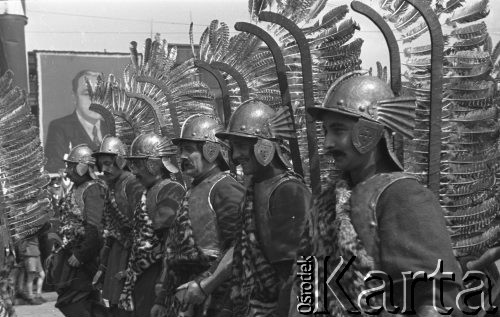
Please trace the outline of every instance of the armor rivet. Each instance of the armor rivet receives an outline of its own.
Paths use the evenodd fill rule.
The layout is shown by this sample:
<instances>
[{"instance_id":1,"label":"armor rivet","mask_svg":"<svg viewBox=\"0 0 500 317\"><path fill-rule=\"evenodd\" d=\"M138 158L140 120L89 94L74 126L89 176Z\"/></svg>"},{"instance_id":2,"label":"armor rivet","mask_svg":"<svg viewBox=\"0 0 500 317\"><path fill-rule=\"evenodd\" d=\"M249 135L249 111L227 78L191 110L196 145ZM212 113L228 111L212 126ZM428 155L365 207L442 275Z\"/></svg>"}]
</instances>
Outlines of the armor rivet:
<instances>
[{"instance_id":1,"label":"armor rivet","mask_svg":"<svg viewBox=\"0 0 500 317\"><path fill-rule=\"evenodd\" d=\"M240 130L244 131L245 129L246 131L246 126L244 125L243 124L240 128Z\"/></svg>"},{"instance_id":2,"label":"armor rivet","mask_svg":"<svg viewBox=\"0 0 500 317\"><path fill-rule=\"evenodd\" d=\"M256 129L255 132L259 134L261 132L260 129Z\"/></svg>"},{"instance_id":3,"label":"armor rivet","mask_svg":"<svg viewBox=\"0 0 500 317\"><path fill-rule=\"evenodd\" d=\"M364 112L365 111L365 107L364 106L360 106L358 107L359 111Z\"/></svg>"},{"instance_id":4,"label":"armor rivet","mask_svg":"<svg viewBox=\"0 0 500 317\"><path fill-rule=\"evenodd\" d=\"M342 106L344 104L344 100L342 99L341 99L337 101L337 105Z\"/></svg>"},{"instance_id":5,"label":"armor rivet","mask_svg":"<svg viewBox=\"0 0 500 317\"><path fill-rule=\"evenodd\" d=\"M196 133L194 132L193 131L192 136L196 136Z\"/></svg>"}]
</instances>

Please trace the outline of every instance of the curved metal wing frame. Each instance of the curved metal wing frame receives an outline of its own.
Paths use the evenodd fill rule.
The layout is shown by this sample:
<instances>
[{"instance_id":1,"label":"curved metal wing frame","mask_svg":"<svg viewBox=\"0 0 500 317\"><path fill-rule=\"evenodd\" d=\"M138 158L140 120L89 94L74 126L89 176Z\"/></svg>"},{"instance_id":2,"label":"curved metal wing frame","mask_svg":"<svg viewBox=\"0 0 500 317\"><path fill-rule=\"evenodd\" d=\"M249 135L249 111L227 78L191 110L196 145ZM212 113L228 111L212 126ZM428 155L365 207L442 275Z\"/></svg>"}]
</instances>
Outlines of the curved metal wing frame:
<instances>
[{"instance_id":1,"label":"curved metal wing frame","mask_svg":"<svg viewBox=\"0 0 500 317\"><path fill-rule=\"evenodd\" d=\"M234 26L236 30L253 34L262 40L269 48L273 56L275 64L281 95L282 105L288 108L292 117L294 130L296 131L296 126L295 121L293 118L293 111L286 73L286 69L283 56L278 45L271 35L259 27L253 24L245 22L237 22ZM297 138L289 139L291 154L294 170L301 175L304 175L303 171L298 142Z\"/></svg>"},{"instance_id":2,"label":"curved metal wing frame","mask_svg":"<svg viewBox=\"0 0 500 317\"><path fill-rule=\"evenodd\" d=\"M218 84L221 91L222 97L222 103L224 120L223 120L225 127L227 127L231 113L231 108L229 98L229 94L226 82L219 71L214 68L206 62L198 59L195 59L194 63L196 67L203 69L212 75L216 80Z\"/></svg>"},{"instance_id":3,"label":"curved metal wing frame","mask_svg":"<svg viewBox=\"0 0 500 317\"><path fill-rule=\"evenodd\" d=\"M233 67L228 64L218 61L214 61L210 63L210 67L211 66L216 69L224 72L231 76L237 83L239 87L240 91L240 95L242 102L243 102L249 99L249 89L247 84L243 75L239 72Z\"/></svg>"},{"instance_id":4,"label":"curved metal wing frame","mask_svg":"<svg viewBox=\"0 0 500 317\"><path fill-rule=\"evenodd\" d=\"M145 82L150 83L158 87L162 91L164 95L168 98L169 94L170 94L167 86L160 80L156 78L149 76L137 76L136 78L137 82ZM176 134L180 134L181 126L178 118L177 109L176 105L174 103L170 102L168 106L170 112L173 128ZM164 126L167 124L163 121ZM152 101L150 97L147 99ZM152 102L155 104L157 103Z\"/></svg>"},{"instance_id":5,"label":"curved metal wing frame","mask_svg":"<svg viewBox=\"0 0 500 317\"><path fill-rule=\"evenodd\" d=\"M272 12L261 12L258 16L260 20L276 24L286 29L294 38L298 46L301 58L303 85L304 104L306 109L314 106L313 74L311 60L311 54L308 42L303 32L294 22L282 15ZM318 152L316 129L316 123L310 114L306 112L306 121L307 137L309 156L311 187L314 195L319 195L321 191L320 174L320 164Z\"/></svg>"},{"instance_id":6,"label":"curved metal wing frame","mask_svg":"<svg viewBox=\"0 0 500 317\"><path fill-rule=\"evenodd\" d=\"M373 9L369 6L359 1L353 1L351 4L351 8L355 11L365 16L371 20L379 29L382 33L386 41L390 56L391 87L395 95L398 96L400 95L402 86L401 83L401 60L399 52L399 46L396 38L394 34L389 26L381 16Z\"/></svg>"},{"instance_id":7,"label":"curved metal wing frame","mask_svg":"<svg viewBox=\"0 0 500 317\"><path fill-rule=\"evenodd\" d=\"M443 78L443 55L444 45L442 28L437 16L428 4L421 1L413 0L403 0L414 6L421 14L427 26L430 33L432 49L431 50L431 101L430 116L429 139L428 187L431 191L437 195L439 194L440 180L441 146L441 126Z\"/></svg>"},{"instance_id":8,"label":"curved metal wing frame","mask_svg":"<svg viewBox=\"0 0 500 317\"><path fill-rule=\"evenodd\" d=\"M105 126L106 124L107 131L109 131L109 135L116 136L116 126L113 114L105 107L101 105L96 103L92 103L89 107L89 110L93 111L101 115L104 120Z\"/></svg>"}]
</instances>

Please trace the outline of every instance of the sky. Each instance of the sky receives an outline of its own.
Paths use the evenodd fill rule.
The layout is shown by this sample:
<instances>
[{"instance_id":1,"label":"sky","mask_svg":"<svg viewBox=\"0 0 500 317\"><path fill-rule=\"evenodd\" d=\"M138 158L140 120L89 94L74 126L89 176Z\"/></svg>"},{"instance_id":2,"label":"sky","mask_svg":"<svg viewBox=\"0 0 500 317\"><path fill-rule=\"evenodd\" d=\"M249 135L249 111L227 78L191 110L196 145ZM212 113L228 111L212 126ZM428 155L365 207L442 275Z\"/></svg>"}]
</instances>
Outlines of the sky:
<instances>
[{"instance_id":1,"label":"sky","mask_svg":"<svg viewBox=\"0 0 500 317\"><path fill-rule=\"evenodd\" d=\"M54 50L128 52L129 41L136 40L139 44L152 34L159 33L171 43L189 43L188 31L190 21L194 22L194 42L198 42L201 34L212 19L226 22L234 34L234 23L240 21L250 22L248 11L248 0L89 0L26 0L28 23L26 27L26 50ZM388 65L387 51L385 47L383 38L369 20L356 13L351 14L361 26L361 31L356 34L365 40L362 52L363 68L373 67L376 61L381 61L384 65ZM494 43L500 42L500 14L500 0L490 0L490 14L486 21ZM350 3L350 0L329 0L327 7Z\"/></svg>"}]
</instances>

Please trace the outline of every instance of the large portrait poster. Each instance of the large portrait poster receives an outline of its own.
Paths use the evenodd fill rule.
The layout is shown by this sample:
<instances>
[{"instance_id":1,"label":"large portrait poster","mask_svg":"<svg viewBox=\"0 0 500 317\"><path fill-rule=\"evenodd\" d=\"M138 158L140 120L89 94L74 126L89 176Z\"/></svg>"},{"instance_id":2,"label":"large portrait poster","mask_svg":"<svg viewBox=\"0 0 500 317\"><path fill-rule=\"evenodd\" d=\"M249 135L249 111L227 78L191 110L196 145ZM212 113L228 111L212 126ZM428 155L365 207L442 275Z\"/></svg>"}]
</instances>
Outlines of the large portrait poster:
<instances>
[{"instance_id":1,"label":"large portrait poster","mask_svg":"<svg viewBox=\"0 0 500 317\"><path fill-rule=\"evenodd\" d=\"M129 53L105 53L71 52L35 51L37 67L40 139L46 150L45 154L48 160L46 167L50 173L54 173L64 166L62 160L61 153L49 153L53 147L47 148L47 134L54 135L54 133L48 133L49 126L53 120L58 126L61 134L70 135L77 140L79 131L84 131L75 122L72 117L75 112L76 101L73 92L72 80L79 73L84 70L102 73L106 76L113 73L117 79L121 79L124 67L129 63ZM78 144L58 144L67 153L70 147Z\"/></svg>"}]
</instances>

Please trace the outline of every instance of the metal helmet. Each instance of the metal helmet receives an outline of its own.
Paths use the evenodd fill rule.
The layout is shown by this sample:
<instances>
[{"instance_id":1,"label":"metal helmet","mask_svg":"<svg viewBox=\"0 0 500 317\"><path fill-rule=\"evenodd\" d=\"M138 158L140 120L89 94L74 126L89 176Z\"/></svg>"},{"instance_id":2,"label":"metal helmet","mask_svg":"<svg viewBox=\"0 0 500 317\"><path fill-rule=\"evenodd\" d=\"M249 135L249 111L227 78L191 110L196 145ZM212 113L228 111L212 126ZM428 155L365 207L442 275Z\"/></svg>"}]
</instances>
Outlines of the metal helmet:
<instances>
[{"instance_id":1,"label":"metal helmet","mask_svg":"<svg viewBox=\"0 0 500 317\"><path fill-rule=\"evenodd\" d=\"M155 133L152 133L142 134L135 138L132 143L130 149L130 155L125 158L128 159L147 159L147 165L148 171L152 174L156 174L159 172L162 164L170 173L176 173L180 170L170 161L169 157L175 156L177 152L176 148L170 141L170 140Z\"/></svg>"},{"instance_id":2,"label":"metal helmet","mask_svg":"<svg viewBox=\"0 0 500 317\"><path fill-rule=\"evenodd\" d=\"M415 121L415 98L401 97L396 97L387 83L377 77L369 76L357 76L354 72L340 77L329 89L321 107L313 107L306 110L317 120L322 120L327 113L336 113L357 118L358 120L353 129L352 142L357 151L363 154L373 150L384 136L388 153L393 161L401 169L404 169L392 150L392 137L388 130L400 133L405 137L412 138Z\"/></svg>"},{"instance_id":3,"label":"metal helmet","mask_svg":"<svg viewBox=\"0 0 500 317\"><path fill-rule=\"evenodd\" d=\"M116 156L116 163L119 168L122 169L124 168L126 163L124 157L126 154L126 148L122 141L118 138L110 135L106 135L103 139L101 143L100 147L98 151L93 153L92 155L95 159L100 155L112 155Z\"/></svg>"},{"instance_id":4,"label":"metal helmet","mask_svg":"<svg viewBox=\"0 0 500 317\"><path fill-rule=\"evenodd\" d=\"M79 176L83 176L87 171L93 179L97 178L94 172L95 158L92 156L93 152L89 146L85 144L81 144L72 148L68 154L65 154L63 160L70 163L77 163L76 170Z\"/></svg>"},{"instance_id":5,"label":"metal helmet","mask_svg":"<svg viewBox=\"0 0 500 317\"><path fill-rule=\"evenodd\" d=\"M222 139L227 139L231 137L240 137L252 139L256 139L257 141L254 146L254 153L258 162L264 166L266 166L273 160L275 153L286 166L290 166L290 162L283 156L278 142L286 139L295 138L295 133L289 111L284 108L278 111L273 110L271 107L257 100L248 100L240 105L231 116L226 131L216 133L216 136Z\"/></svg>"},{"instance_id":6,"label":"metal helmet","mask_svg":"<svg viewBox=\"0 0 500 317\"><path fill-rule=\"evenodd\" d=\"M214 162L222 153L221 142L215 135L215 133L223 129L222 125L215 119L207 115L196 114L187 118L183 124L179 138L174 138L172 141L174 145L178 145L183 141L203 142L203 157L210 163Z\"/></svg>"}]
</instances>

